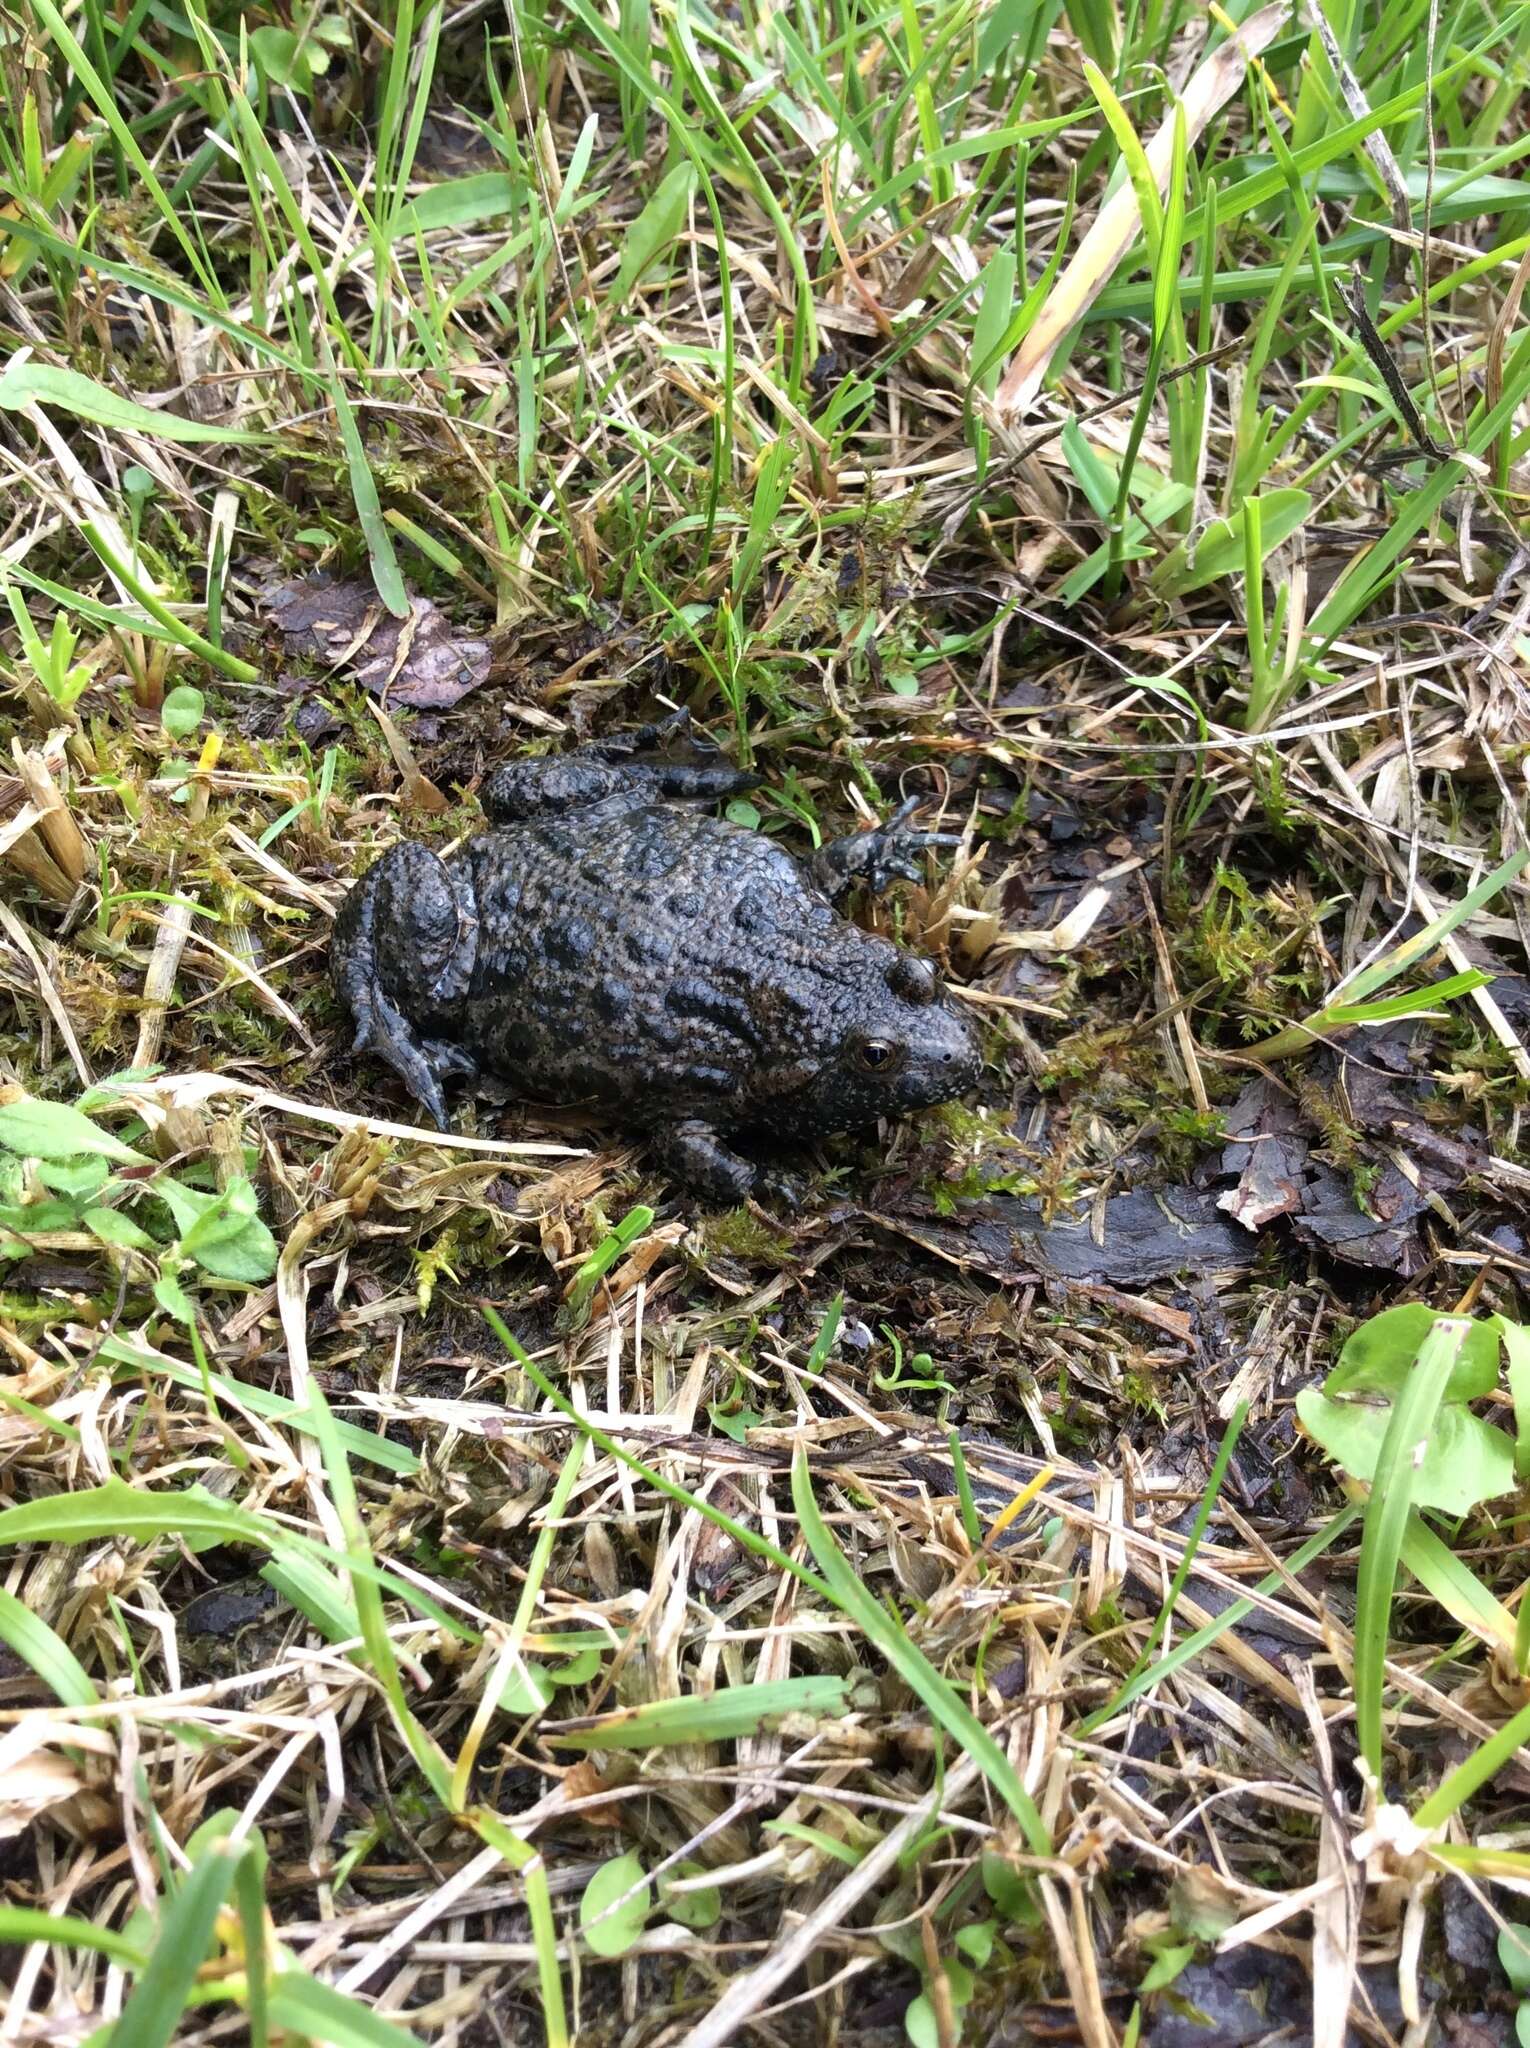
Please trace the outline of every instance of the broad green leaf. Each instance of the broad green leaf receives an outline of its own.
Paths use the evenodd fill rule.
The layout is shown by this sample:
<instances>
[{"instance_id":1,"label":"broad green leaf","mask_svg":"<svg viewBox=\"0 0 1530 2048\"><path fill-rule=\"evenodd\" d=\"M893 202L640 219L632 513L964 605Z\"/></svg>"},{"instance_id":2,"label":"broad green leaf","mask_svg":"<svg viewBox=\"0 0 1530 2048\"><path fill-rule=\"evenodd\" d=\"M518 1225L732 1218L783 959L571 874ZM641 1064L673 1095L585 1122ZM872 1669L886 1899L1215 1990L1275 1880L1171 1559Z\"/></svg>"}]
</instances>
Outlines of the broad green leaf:
<instances>
[{"instance_id":1,"label":"broad green leaf","mask_svg":"<svg viewBox=\"0 0 1530 2048\"><path fill-rule=\"evenodd\" d=\"M520 1664L509 1672L500 1690L496 1705L505 1712L519 1715L539 1713L547 1706L557 1691L557 1682L542 1664L524 1659Z\"/></svg>"},{"instance_id":2,"label":"broad green leaf","mask_svg":"<svg viewBox=\"0 0 1530 2048\"><path fill-rule=\"evenodd\" d=\"M156 1242L120 1209L96 1207L84 1211L80 1219L81 1224L104 1243L123 1249L152 1252L160 1249Z\"/></svg>"},{"instance_id":3,"label":"broad green leaf","mask_svg":"<svg viewBox=\"0 0 1530 2048\"><path fill-rule=\"evenodd\" d=\"M152 408L120 395L79 372L30 360L10 362L0 376L0 409L20 411L31 405L52 407L115 432L136 434L181 443L229 443L256 447L269 445L269 437Z\"/></svg>"},{"instance_id":4,"label":"broad green leaf","mask_svg":"<svg viewBox=\"0 0 1530 2048\"><path fill-rule=\"evenodd\" d=\"M202 691L190 685L181 685L171 690L166 696L161 707L161 722L166 732L176 739L183 739L196 730L202 721L205 711L205 698Z\"/></svg>"},{"instance_id":5,"label":"broad green leaf","mask_svg":"<svg viewBox=\"0 0 1530 2048\"><path fill-rule=\"evenodd\" d=\"M1435 1321L1437 1312L1419 1302L1394 1305L1363 1322L1346 1340L1338 1362L1324 1383L1323 1392L1330 1396L1366 1394L1395 1395L1402 1385ZM1445 1390L1444 1399L1457 1402L1485 1397L1497 1388L1500 1329L1497 1317L1472 1323Z\"/></svg>"},{"instance_id":6,"label":"broad green leaf","mask_svg":"<svg viewBox=\"0 0 1530 2048\"><path fill-rule=\"evenodd\" d=\"M195 1306L173 1274L161 1273L155 1281L153 1289L154 1298L160 1307L184 1327L191 1328L196 1320Z\"/></svg>"},{"instance_id":7,"label":"broad green leaf","mask_svg":"<svg viewBox=\"0 0 1530 2048\"><path fill-rule=\"evenodd\" d=\"M1245 516L1242 506L1230 518L1212 520L1193 543L1181 543L1166 556L1148 578L1157 595L1167 598L1181 597L1243 570L1245 558ZM1311 494L1293 487L1268 491L1260 496L1261 533L1265 558L1304 524L1312 508Z\"/></svg>"},{"instance_id":8,"label":"broad green leaf","mask_svg":"<svg viewBox=\"0 0 1530 2048\"><path fill-rule=\"evenodd\" d=\"M662 179L625 236L621 263L606 300L608 312L620 309L648 269L671 247L684 227L697 182L696 172L688 159L676 163Z\"/></svg>"},{"instance_id":9,"label":"broad green leaf","mask_svg":"<svg viewBox=\"0 0 1530 2048\"><path fill-rule=\"evenodd\" d=\"M1175 1981L1197 1952L1193 1943L1164 1948L1158 1952L1138 1987L1139 1994L1145 1995L1165 1989Z\"/></svg>"},{"instance_id":10,"label":"broad green leaf","mask_svg":"<svg viewBox=\"0 0 1530 2048\"><path fill-rule=\"evenodd\" d=\"M357 1999L323 1983L292 1965L271 1978L268 2009L273 2026L310 2042L327 2044L327 2048L422 2048L421 2037L377 2013Z\"/></svg>"},{"instance_id":11,"label":"broad green leaf","mask_svg":"<svg viewBox=\"0 0 1530 2048\"><path fill-rule=\"evenodd\" d=\"M95 1488L44 1497L0 1510L0 1544L95 1541L114 1535L142 1541L169 1534L251 1544L269 1550L280 1534L276 1524L233 1503L220 1500L201 1487L154 1492L136 1489L116 1476Z\"/></svg>"},{"instance_id":12,"label":"broad green leaf","mask_svg":"<svg viewBox=\"0 0 1530 2048\"><path fill-rule=\"evenodd\" d=\"M0 1208L0 1229L6 1229L34 1237L42 1233L72 1229L78 1220L78 1204L60 1199L53 1199L21 1204L7 1204Z\"/></svg>"},{"instance_id":13,"label":"broad green leaf","mask_svg":"<svg viewBox=\"0 0 1530 2048\"><path fill-rule=\"evenodd\" d=\"M930 1999L922 1992L906 2008L904 2019L905 2030L912 2048L940 2048L940 2031Z\"/></svg>"},{"instance_id":14,"label":"broad green leaf","mask_svg":"<svg viewBox=\"0 0 1530 2048\"><path fill-rule=\"evenodd\" d=\"M56 1193L77 1198L96 1192L109 1177L109 1170L103 1158L95 1156L40 1163L36 1171L37 1181Z\"/></svg>"},{"instance_id":15,"label":"broad green leaf","mask_svg":"<svg viewBox=\"0 0 1530 2048\"><path fill-rule=\"evenodd\" d=\"M73 1106L28 1098L0 1105L0 1145L18 1155L45 1160L61 1160L92 1154L126 1165L146 1165L149 1161L97 1126Z\"/></svg>"},{"instance_id":16,"label":"broad green leaf","mask_svg":"<svg viewBox=\"0 0 1530 2048\"><path fill-rule=\"evenodd\" d=\"M266 1280L274 1272L279 1248L259 1216L256 1192L246 1176L236 1174L218 1194L188 1187L170 1176L162 1176L153 1183L153 1190L171 1210L177 1224L182 1252L217 1277L254 1284Z\"/></svg>"},{"instance_id":17,"label":"broad green leaf","mask_svg":"<svg viewBox=\"0 0 1530 2048\"><path fill-rule=\"evenodd\" d=\"M708 1415L715 1429L740 1445L744 1444L749 1430L760 1425L764 1419L763 1413L748 1406L725 1412L718 1403L709 1404Z\"/></svg>"},{"instance_id":18,"label":"broad green leaf","mask_svg":"<svg viewBox=\"0 0 1530 2048\"><path fill-rule=\"evenodd\" d=\"M1513 1445L1508 1435L1456 1402L1445 1402L1435 1416L1423 1453L1416 1463L1413 1497L1416 1504L1456 1516L1510 1491L1514 1483ZM1338 1465L1369 1485L1374 1479L1393 1410L1390 1402L1376 1406L1351 1400L1336 1401L1309 1387L1296 1396L1297 1415L1304 1429Z\"/></svg>"},{"instance_id":19,"label":"broad green leaf","mask_svg":"<svg viewBox=\"0 0 1530 2048\"><path fill-rule=\"evenodd\" d=\"M268 24L257 28L249 36L249 48L258 70L269 81L287 90L311 98L315 78L328 71L331 55L315 34L307 33L302 40L291 30Z\"/></svg>"},{"instance_id":20,"label":"broad green leaf","mask_svg":"<svg viewBox=\"0 0 1530 2048\"><path fill-rule=\"evenodd\" d=\"M955 1936L956 1946L964 1957L979 1971L986 1967L992 1954L997 1932L997 1923L991 1919L970 1924L959 1929Z\"/></svg>"},{"instance_id":21,"label":"broad green leaf","mask_svg":"<svg viewBox=\"0 0 1530 2048\"><path fill-rule=\"evenodd\" d=\"M204 1269L216 1277L249 1285L258 1284L270 1278L275 1270L279 1253L274 1238L260 1218L248 1219L237 1232L205 1247L199 1247L191 1254Z\"/></svg>"},{"instance_id":22,"label":"broad green leaf","mask_svg":"<svg viewBox=\"0 0 1530 2048\"><path fill-rule=\"evenodd\" d=\"M1033 1926L1038 1909L1033 1882L1028 1874L1020 1870L998 1849L984 1849L981 1861L981 1871L985 1891L989 1899L1007 1921Z\"/></svg>"},{"instance_id":23,"label":"broad green leaf","mask_svg":"<svg viewBox=\"0 0 1530 2048\"><path fill-rule=\"evenodd\" d=\"M211 1213L227 1212L222 1197L218 1192L191 1187L168 1175L162 1175L149 1184L152 1192L160 1198L170 1210L178 1231L183 1238L192 1231ZM230 1231L239 1227L235 1222Z\"/></svg>"},{"instance_id":24,"label":"broad green leaf","mask_svg":"<svg viewBox=\"0 0 1530 2048\"><path fill-rule=\"evenodd\" d=\"M579 1908L580 1930L594 1954L611 1959L625 1954L641 1936L652 1905L651 1887L646 1880L643 1866L637 1854L630 1852L610 1861L595 1872L585 1889Z\"/></svg>"}]
</instances>

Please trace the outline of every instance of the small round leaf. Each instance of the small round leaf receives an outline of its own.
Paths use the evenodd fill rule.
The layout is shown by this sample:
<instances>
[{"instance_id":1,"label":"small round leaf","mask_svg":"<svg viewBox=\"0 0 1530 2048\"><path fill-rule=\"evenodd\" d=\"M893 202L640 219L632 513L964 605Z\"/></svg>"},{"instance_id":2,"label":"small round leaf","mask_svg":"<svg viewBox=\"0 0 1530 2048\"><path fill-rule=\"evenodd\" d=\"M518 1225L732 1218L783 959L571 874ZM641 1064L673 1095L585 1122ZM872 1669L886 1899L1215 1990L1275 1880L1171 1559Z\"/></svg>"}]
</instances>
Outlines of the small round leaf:
<instances>
[{"instance_id":1,"label":"small round leaf","mask_svg":"<svg viewBox=\"0 0 1530 2048\"><path fill-rule=\"evenodd\" d=\"M205 699L201 690L189 685L181 685L171 690L164 699L161 709L161 722L165 731L177 740L185 738L199 727L205 712Z\"/></svg>"},{"instance_id":2,"label":"small round leaf","mask_svg":"<svg viewBox=\"0 0 1530 2048\"><path fill-rule=\"evenodd\" d=\"M715 1886L675 1893L671 1888L671 1880L667 1878L660 1881L661 1902L672 1920L695 1931L712 1927L721 1918L722 1904L720 1889ZM693 1859L687 1859L677 1866L674 1877L690 1879L706 1875L705 1866Z\"/></svg>"},{"instance_id":3,"label":"small round leaf","mask_svg":"<svg viewBox=\"0 0 1530 2048\"><path fill-rule=\"evenodd\" d=\"M1498 1958L1512 1989L1519 1994L1530 1992L1530 1927L1522 1923L1507 1922L1499 1930L1497 1942Z\"/></svg>"},{"instance_id":4,"label":"small round leaf","mask_svg":"<svg viewBox=\"0 0 1530 2048\"><path fill-rule=\"evenodd\" d=\"M581 1932L593 1953L611 1959L625 1954L639 1940L652 1905L652 1895L639 1856L630 1852L602 1866L589 1881L581 1900L579 1912Z\"/></svg>"}]
</instances>

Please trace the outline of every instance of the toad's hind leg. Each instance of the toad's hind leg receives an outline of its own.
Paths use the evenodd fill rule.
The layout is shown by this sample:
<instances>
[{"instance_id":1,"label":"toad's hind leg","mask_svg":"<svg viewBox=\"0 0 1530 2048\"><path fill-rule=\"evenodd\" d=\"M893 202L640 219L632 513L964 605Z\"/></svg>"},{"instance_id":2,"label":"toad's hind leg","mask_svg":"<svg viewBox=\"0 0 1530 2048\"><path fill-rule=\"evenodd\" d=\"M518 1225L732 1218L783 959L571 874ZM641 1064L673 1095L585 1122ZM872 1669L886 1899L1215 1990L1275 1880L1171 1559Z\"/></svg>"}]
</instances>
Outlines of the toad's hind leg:
<instances>
[{"instance_id":1,"label":"toad's hind leg","mask_svg":"<svg viewBox=\"0 0 1530 2048\"><path fill-rule=\"evenodd\" d=\"M583 810L612 798L629 796L640 802L714 801L737 795L758 785L759 777L734 766L717 748L703 744L692 735L688 714L681 712L655 724L559 755L512 762L490 776L479 796L486 817L501 827L531 818ZM682 751L669 757L658 749L678 740Z\"/></svg>"},{"instance_id":2,"label":"toad's hind leg","mask_svg":"<svg viewBox=\"0 0 1530 2048\"><path fill-rule=\"evenodd\" d=\"M474 1072L474 1062L449 1044L425 1036L418 1019L440 1011L444 995L472 964L473 934L448 869L428 848L402 841L375 864L347 896L337 916L331 950L331 978L356 1027L353 1051L370 1050L390 1063L441 1129L448 1123L442 1083L449 1073Z\"/></svg>"},{"instance_id":3,"label":"toad's hind leg","mask_svg":"<svg viewBox=\"0 0 1530 2048\"><path fill-rule=\"evenodd\" d=\"M758 1177L755 1166L727 1146L713 1127L698 1119L688 1119L654 1134L649 1146L664 1169L706 1201L718 1206L737 1207L747 1199Z\"/></svg>"}]
</instances>

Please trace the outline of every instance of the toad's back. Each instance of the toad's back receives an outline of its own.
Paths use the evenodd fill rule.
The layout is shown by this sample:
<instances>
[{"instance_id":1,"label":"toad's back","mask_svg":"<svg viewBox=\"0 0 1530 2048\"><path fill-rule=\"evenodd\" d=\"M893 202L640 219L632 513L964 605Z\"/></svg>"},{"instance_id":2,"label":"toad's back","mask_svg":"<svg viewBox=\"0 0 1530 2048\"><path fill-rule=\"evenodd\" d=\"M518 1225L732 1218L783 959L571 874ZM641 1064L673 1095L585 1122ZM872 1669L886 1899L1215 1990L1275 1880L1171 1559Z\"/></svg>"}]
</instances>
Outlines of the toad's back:
<instances>
[{"instance_id":1,"label":"toad's back","mask_svg":"<svg viewBox=\"0 0 1530 2048\"><path fill-rule=\"evenodd\" d=\"M532 819L485 834L465 847L458 872L477 927L472 972L455 1031L483 1066L515 1079L533 1098L617 1106L644 1124L683 1115L786 1116L789 1103L854 1027L863 987L883 980L892 947L842 920L792 859L763 836L727 822L661 805L600 806L561 817Z\"/></svg>"}]
</instances>

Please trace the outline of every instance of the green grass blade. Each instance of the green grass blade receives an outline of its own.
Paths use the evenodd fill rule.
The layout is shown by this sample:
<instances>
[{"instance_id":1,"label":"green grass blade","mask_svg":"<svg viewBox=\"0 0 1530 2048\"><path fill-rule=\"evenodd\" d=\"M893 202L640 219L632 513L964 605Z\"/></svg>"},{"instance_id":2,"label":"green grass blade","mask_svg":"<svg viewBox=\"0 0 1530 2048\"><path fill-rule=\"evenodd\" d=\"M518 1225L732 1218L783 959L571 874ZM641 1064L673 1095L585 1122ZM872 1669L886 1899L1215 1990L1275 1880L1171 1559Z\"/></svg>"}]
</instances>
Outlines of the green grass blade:
<instances>
[{"instance_id":1,"label":"green grass blade","mask_svg":"<svg viewBox=\"0 0 1530 2048\"><path fill-rule=\"evenodd\" d=\"M793 1502L805 1538L828 1587L833 1604L849 1617L922 1701L956 1744L972 1757L1020 1825L1032 1854L1045 1857L1051 1854L1051 1841L1041 1817L1010 1761L997 1742L852 1569L819 1510L806 1460L799 1448L792 1467Z\"/></svg>"},{"instance_id":2,"label":"green grass blade","mask_svg":"<svg viewBox=\"0 0 1530 2048\"><path fill-rule=\"evenodd\" d=\"M697 1743L722 1743L757 1733L768 1719L790 1712L833 1718L846 1711L846 1682L836 1675L818 1675L724 1687L706 1696L646 1701L593 1719L588 1723L543 1728L543 1738L555 1746L585 1749L647 1749Z\"/></svg>"},{"instance_id":3,"label":"green grass blade","mask_svg":"<svg viewBox=\"0 0 1530 2048\"><path fill-rule=\"evenodd\" d=\"M204 261L202 252L183 226L178 212L164 191L120 109L108 83L102 79L52 0L30 0L31 12L45 28L65 60L71 79L82 85L106 124L114 143L129 162L159 214L181 248L209 299L220 306L225 303L214 274Z\"/></svg>"},{"instance_id":4,"label":"green grass blade","mask_svg":"<svg viewBox=\"0 0 1530 2048\"><path fill-rule=\"evenodd\" d=\"M329 381L329 392L340 429L357 516L366 540L374 584L384 605L396 618L407 619L411 613L411 605L359 427L338 374Z\"/></svg>"},{"instance_id":5,"label":"green grass blade","mask_svg":"<svg viewBox=\"0 0 1530 2048\"><path fill-rule=\"evenodd\" d=\"M148 1962L148 1954L136 1943L115 1930L69 1916L56 1916L38 1909L0 1905L0 1944L16 1945L43 1942L70 1951L98 1953L128 1969L142 1969Z\"/></svg>"},{"instance_id":6,"label":"green grass blade","mask_svg":"<svg viewBox=\"0 0 1530 2048\"><path fill-rule=\"evenodd\" d=\"M423 2048L421 2036L372 2011L366 2004L291 1966L274 1977L270 1995L270 2019L275 2026L306 2041L327 2044L327 2048ZM129 2048L125 2040L116 2048Z\"/></svg>"},{"instance_id":7,"label":"green grass blade","mask_svg":"<svg viewBox=\"0 0 1530 2048\"><path fill-rule=\"evenodd\" d=\"M211 1941L216 1918L234 1882L236 1863L245 1850L218 1842L180 1880L173 1896L162 1910L158 1936L146 1967L138 1978L110 2037L115 2048L167 2048L179 2029Z\"/></svg>"},{"instance_id":8,"label":"green grass blade","mask_svg":"<svg viewBox=\"0 0 1530 2048\"><path fill-rule=\"evenodd\" d=\"M1518 1751L1530 1740L1530 1706L1523 1707L1447 1776L1431 1795L1420 1804L1413 1817L1420 1828L1440 1827L1514 1759Z\"/></svg>"},{"instance_id":9,"label":"green grass blade","mask_svg":"<svg viewBox=\"0 0 1530 2048\"><path fill-rule=\"evenodd\" d=\"M76 1706L95 1705L99 1699L98 1690L72 1651L42 1617L33 1613L11 1593L0 1589L0 1639L44 1681L62 1704Z\"/></svg>"}]
</instances>

